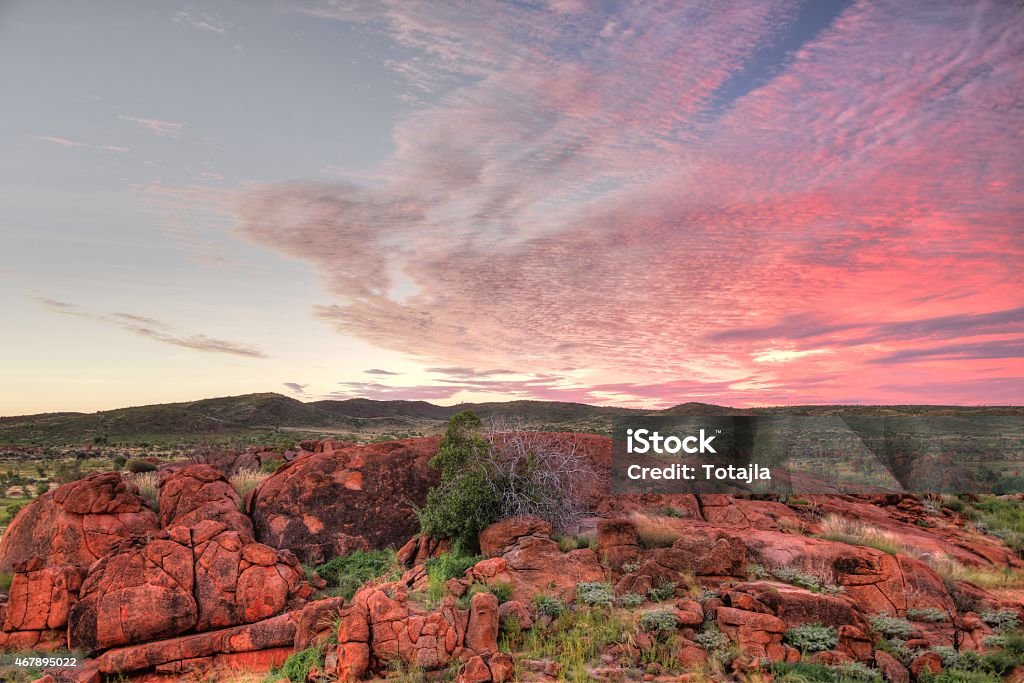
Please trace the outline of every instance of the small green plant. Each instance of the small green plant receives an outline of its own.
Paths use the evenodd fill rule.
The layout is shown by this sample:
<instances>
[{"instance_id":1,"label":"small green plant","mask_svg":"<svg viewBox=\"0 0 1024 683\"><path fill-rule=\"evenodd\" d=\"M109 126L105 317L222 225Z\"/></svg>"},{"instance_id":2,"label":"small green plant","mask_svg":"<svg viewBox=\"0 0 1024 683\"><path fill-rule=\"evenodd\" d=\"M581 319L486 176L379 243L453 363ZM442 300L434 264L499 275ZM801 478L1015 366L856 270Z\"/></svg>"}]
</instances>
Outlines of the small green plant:
<instances>
[{"instance_id":1,"label":"small green plant","mask_svg":"<svg viewBox=\"0 0 1024 683\"><path fill-rule=\"evenodd\" d=\"M8 592L11 586L13 580L14 574L11 572L0 573L0 592L4 593Z\"/></svg>"},{"instance_id":2,"label":"small green plant","mask_svg":"<svg viewBox=\"0 0 1024 683\"><path fill-rule=\"evenodd\" d=\"M112 469L115 471L119 471L124 468L127 462L127 457L123 455L117 455L112 458Z\"/></svg>"},{"instance_id":3,"label":"small green plant","mask_svg":"<svg viewBox=\"0 0 1024 683\"><path fill-rule=\"evenodd\" d=\"M777 683L881 683L882 678L879 672L859 662L854 662L832 666L805 661L793 663L775 663L771 669Z\"/></svg>"},{"instance_id":4,"label":"small green plant","mask_svg":"<svg viewBox=\"0 0 1024 683\"><path fill-rule=\"evenodd\" d=\"M640 568L641 564L638 562L632 562L628 563L623 563L621 566L623 573L632 573L636 571Z\"/></svg>"},{"instance_id":5,"label":"small green plant","mask_svg":"<svg viewBox=\"0 0 1024 683\"><path fill-rule=\"evenodd\" d=\"M674 598L677 584L674 582L667 582L659 585L648 590L647 595L648 599L654 602L662 602Z\"/></svg>"},{"instance_id":6,"label":"small green plant","mask_svg":"<svg viewBox=\"0 0 1024 683\"><path fill-rule=\"evenodd\" d=\"M644 601L644 596L637 594L629 593L618 598L619 605L625 608L635 608L641 605Z\"/></svg>"},{"instance_id":7,"label":"small green plant","mask_svg":"<svg viewBox=\"0 0 1024 683\"><path fill-rule=\"evenodd\" d=\"M372 551L354 551L345 556L337 557L315 568L316 573L333 589L334 594L350 599L363 584L389 574L399 574L395 552L389 549Z\"/></svg>"},{"instance_id":8,"label":"small green plant","mask_svg":"<svg viewBox=\"0 0 1024 683\"><path fill-rule=\"evenodd\" d=\"M285 461L281 459L271 459L263 462L260 467L260 472L266 474L273 474Z\"/></svg>"},{"instance_id":9,"label":"small green plant","mask_svg":"<svg viewBox=\"0 0 1024 683\"><path fill-rule=\"evenodd\" d=\"M498 599L499 605L509 601L513 593L513 588L511 583L502 581L503 582L497 582L485 584L473 584L469 590L470 595L480 592L488 592L494 595Z\"/></svg>"},{"instance_id":10,"label":"small green plant","mask_svg":"<svg viewBox=\"0 0 1024 683\"><path fill-rule=\"evenodd\" d=\"M694 635L693 640L696 644L709 651L716 650L726 647L730 642L727 636L721 632L717 626L712 622L706 622L702 627L700 631Z\"/></svg>"},{"instance_id":11,"label":"small green plant","mask_svg":"<svg viewBox=\"0 0 1024 683\"><path fill-rule=\"evenodd\" d=\"M675 507L669 506L661 508L661 515L666 517L675 518L682 518L687 516L685 511Z\"/></svg>"},{"instance_id":12,"label":"small green plant","mask_svg":"<svg viewBox=\"0 0 1024 683\"><path fill-rule=\"evenodd\" d=\"M670 632L675 631L678 626L678 620L674 612L670 610L655 610L646 612L640 617L639 626L643 631L652 632Z\"/></svg>"},{"instance_id":13,"label":"small green plant","mask_svg":"<svg viewBox=\"0 0 1024 683\"><path fill-rule=\"evenodd\" d=\"M771 571L771 575L777 580L818 593L838 593L844 591L843 587L825 583L822 579L817 576L807 573L791 567L779 567Z\"/></svg>"},{"instance_id":14,"label":"small green plant","mask_svg":"<svg viewBox=\"0 0 1024 683\"><path fill-rule=\"evenodd\" d=\"M556 597L542 594L538 594L534 598L535 607L538 614L555 618L561 616L565 611L565 607L561 600Z\"/></svg>"},{"instance_id":15,"label":"small green plant","mask_svg":"<svg viewBox=\"0 0 1024 683\"><path fill-rule=\"evenodd\" d=\"M1020 626L1020 619L1018 614L1015 610L1007 609L989 610L981 612L979 615L984 622L998 632L1007 632L1016 629Z\"/></svg>"},{"instance_id":16,"label":"small green plant","mask_svg":"<svg viewBox=\"0 0 1024 683\"><path fill-rule=\"evenodd\" d=\"M796 648L805 653L813 653L833 649L838 642L838 636L835 628L818 624L808 624L794 627L786 631L783 638L784 642Z\"/></svg>"},{"instance_id":17,"label":"small green plant","mask_svg":"<svg viewBox=\"0 0 1024 683\"><path fill-rule=\"evenodd\" d=\"M896 638L904 640L914 634L915 630L914 626L906 619L884 614L876 614L868 617L869 622L874 630L887 638Z\"/></svg>"},{"instance_id":18,"label":"small green plant","mask_svg":"<svg viewBox=\"0 0 1024 683\"><path fill-rule=\"evenodd\" d=\"M578 601L586 605L608 607L612 606L615 599L614 593L610 584L599 582L580 582L576 588L576 596Z\"/></svg>"},{"instance_id":19,"label":"small green plant","mask_svg":"<svg viewBox=\"0 0 1024 683\"><path fill-rule=\"evenodd\" d=\"M311 647L290 655L281 667L280 674L284 676L292 683L304 683L306 682L310 669L322 667L324 662L323 655L319 649L314 647Z\"/></svg>"},{"instance_id":20,"label":"small green plant","mask_svg":"<svg viewBox=\"0 0 1024 683\"><path fill-rule=\"evenodd\" d=\"M923 608L909 608L906 613L908 620L913 621L931 623L937 623L946 621L948 617L947 613L939 608L929 607Z\"/></svg>"}]
</instances>

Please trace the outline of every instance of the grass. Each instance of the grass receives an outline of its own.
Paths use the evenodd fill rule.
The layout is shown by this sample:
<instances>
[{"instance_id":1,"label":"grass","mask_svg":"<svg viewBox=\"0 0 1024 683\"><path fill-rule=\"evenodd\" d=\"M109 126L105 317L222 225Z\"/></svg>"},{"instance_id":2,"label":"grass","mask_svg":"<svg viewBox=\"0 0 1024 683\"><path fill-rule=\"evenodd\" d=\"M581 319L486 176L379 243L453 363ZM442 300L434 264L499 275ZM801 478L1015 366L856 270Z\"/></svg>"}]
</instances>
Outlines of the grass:
<instances>
[{"instance_id":1,"label":"grass","mask_svg":"<svg viewBox=\"0 0 1024 683\"><path fill-rule=\"evenodd\" d=\"M255 488L271 475L265 472L253 469L242 469L230 477L230 481L232 485L244 504L244 500L247 493Z\"/></svg>"},{"instance_id":2,"label":"grass","mask_svg":"<svg viewBox=\"0 0 1024 683\"><path fill-rule=\"evenodd\" d=\"M666 528L661 524L655 521L640 518L634 521L638 535L644 548L649 549L671 547L675 541L681 537L681 533L675 530Z\"/></svg>"},{"instance_id":3,"label":"grass","mask_svg":"<svg viewBox=\"0 0 1024 683\"><path fill-rule=\"evenodd\" d=\"M967 567L951 556L947 555L942 557L926 557L921 559L946 581L965 581L987 589L1007 589L1024 587L1024 572L1008 567L1001 568L991 567Z\"/></svg>"},{"instance_id":4,"label":"grass","mask_svg":"<svg viewBox=\"0 0 1024 683\"><path fill-rule=\"evenodd\" d=\"M462 552L452 551L431 559L426 562L428 577L427 602L432 605L439 603L448 593L445 583L452 578L462 578L467 570L484 558L479 555L470 555Z\"/></svg>"},{"instance_id":5,"label":"grass","mask_svg":"<svg viewBox=\"0 0 1024 683\"><path fill-rule=\"evenodd\" d=\"M559 548L563 553L579 549L584 549L588 548L596 551L597 547L597 542L596 538L591 538L585 535L558 535L555 538Z\"/></svg>"},{"instance_id":6,"label":"grass","mask_svg":"<svg viewBox=\"0 0 1024 683\"><path fill-rule=\"evenodd\" d=\"M402 574L395 553L392 549L371 551L355 551L347 555L335 558L315 568L318 575L326 581L332 593L350 599L364 583L386 576L397 578Z\"/></svg>"},{"instance_id":7,"label":"grass","mask_svg":"<svg viewBox=\"0 0 1024 683\"><path fill-rule=\"evenodd\" d=\"M286 678L292 683L305 683L310 670L314 668L322 668L324 664L324 656L320 649L315 647L311 647L288 656L278 673Z\"/></svg>"},{"instance_id":8,"label":"grass","mask_svg":"<svg viewBox=\"0 0 1024 683\"><path fill-rule=\"evenodd\" d=\"M831 514L822 519L819 537L827 540L844 543L850 545L870 547L892 555L903 552L904 548L895 535L879 528L861 521L833 514Z\"/></svg>"},{"instance_id":9,"label":"grass","mask_svg":"<svg viewBox=\"0 0 1024 683\"><path fill-rule=\"evenodd\" d=\"M138 487L140 494L153 511L159 511L159 474L155 471L148 471L146 472L132 473L125 476Z\"/></svg>"},{"instance_id":10,"label":"grass","mask_svg":"<svg viewBox=\"0 0 1024 683\"><path fill-rule=\"evenodd\" d=\"M971 503L967 513L974 521L979 530L1002 539L1010 548L1019 553L1024 552L1024 505L1020 501L992 496L982 496L976 501Z\"/></svg>"},{"instance_id":11,"label":"grass","mask_svg":"<svg viewBox=\"0 0 1024 683\"><path fill-rule=\"evenodd\" d=\"M538 625L528 630L503 632L499 645L502 651L513 653L520 659L554 660L562 666L561 679L580 683L593 680L588 667L598 663L602 651L615 644L633 642L636 628L633 623L622 618L613 610L583 608L566 611L558 617L548 626Z\"/></svg>"}]
</instances>

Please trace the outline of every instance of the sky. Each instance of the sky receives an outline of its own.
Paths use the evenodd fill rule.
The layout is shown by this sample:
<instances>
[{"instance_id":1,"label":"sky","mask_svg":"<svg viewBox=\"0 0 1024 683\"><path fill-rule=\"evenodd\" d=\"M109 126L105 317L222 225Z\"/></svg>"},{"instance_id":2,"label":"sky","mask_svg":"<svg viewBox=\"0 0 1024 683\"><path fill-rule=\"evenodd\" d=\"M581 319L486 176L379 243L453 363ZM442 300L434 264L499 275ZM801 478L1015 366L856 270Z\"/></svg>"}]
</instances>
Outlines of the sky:
<instances>
[{"instance_id":1,"label":"sky","mask_svg":"<svg viewBox=\"0 0 1024 683\"><path fill-rule=\"evenodd\" d=\"M644 2L529 0L510 2L263 0L193 2L6 0L0 4L0 264L0 415L112 408L273 390L305 401L328 398L419 399L437 402L532 399L657 408L695 400L737 406L838 403L1003 405L1024 403L1024 5L1014 1Z\"/></svg>"}]
</instances>

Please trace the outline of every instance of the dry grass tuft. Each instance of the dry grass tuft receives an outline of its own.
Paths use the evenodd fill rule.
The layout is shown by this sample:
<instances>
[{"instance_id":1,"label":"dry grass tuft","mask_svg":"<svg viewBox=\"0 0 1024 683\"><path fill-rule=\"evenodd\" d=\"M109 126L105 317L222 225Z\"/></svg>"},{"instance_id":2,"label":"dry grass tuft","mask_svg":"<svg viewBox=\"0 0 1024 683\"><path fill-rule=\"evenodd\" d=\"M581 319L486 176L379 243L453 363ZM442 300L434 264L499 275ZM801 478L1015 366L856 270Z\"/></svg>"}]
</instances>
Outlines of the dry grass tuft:
<instances>
[{"instance_id":1,"label":"dry grass tuft","mask_svg":"<svg viewBox=\"0 0 1024 683\"><path fill-rule=\"evenodd\" d=\"M822 519L819 537L828 540L847 544L874 548L891 555L907 550L896 535L867 523L838 515L831 514Z\"/></svg>"}]
</instances>

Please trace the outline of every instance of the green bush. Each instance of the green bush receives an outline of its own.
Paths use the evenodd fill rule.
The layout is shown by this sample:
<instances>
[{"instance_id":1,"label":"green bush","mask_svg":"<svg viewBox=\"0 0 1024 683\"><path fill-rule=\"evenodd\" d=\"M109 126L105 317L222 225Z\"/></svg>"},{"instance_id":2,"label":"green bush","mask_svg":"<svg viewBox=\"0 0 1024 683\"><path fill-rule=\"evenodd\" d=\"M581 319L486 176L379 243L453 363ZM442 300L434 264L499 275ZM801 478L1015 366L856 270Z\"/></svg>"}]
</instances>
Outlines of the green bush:
<instances>
[{"instance_id":1,"label":"green bush","mask_svg":"<svg viewBox=\"0 0 1024 683\"><path fill-rule=\"evenodd\" d=\"M44 481L36 485L35 489L36 491L36 495L40 496L48 492L50 488L49 482Z\"/></svg>"},{"instance_id":2,"label":"green bush","mask_svg":"<svg viewBox=\"0 0 1024 683\"><path fill-rule=\"evenodd\" d=\"M538 614L555 618L561 616L565 611L565 607L561 600L555 597L542 594L539 594L534 597L535 606Z\"/></svg>"},{"instance_id":3,"label":"green bush","mask_svg":"<svg viewBox=\"0 0 1024 683\"><path fill-rule=\"evenodd\" d=\"M463 578L467 570L483 559L481 555L467 554L454 550L427 560L426 567L429 575L433 576L443 582L453 578Z\"/></svg>"},{"instance_id":4,"label":"green bush","mask_svg":"<svg viewBox=\"0 0 1024 683\"><path fill-rule=\"evenodd\" d=\"M824 593L834 593L843 592L843 587L827 584L820 578L814 575L806 573L791 567L781 567L771 570L772 576L779 581L809 590L813 592Z\"/></svg>"},{"instance_id":5,"label":"green bush","mask_svg":"<svg viewBox=\"0 0 1024 683\"><path fill-rule=\"evenodd\" d=\"M730 641L726 635L721 632L717 626L712 622L706 622L698 633L694 635L693 640L696 644L709 651L720 649L728 645Z\"/></svg>"},{"instance_id":6,"label":"green bush","mask_svg":"<svg viewBox=\"0 0 1024 683\"><path fill-rule=\"evenodd\" d=\"M1011 631L1019 627L1020 623L1019 615L1015 610L1007 609L989 610L981 612L980 616L983 621L995 630L1001 632Z\"/></svg>"},{"instance_id":7,"label":"green bush","mask_svg":"<svg viewBox=\"0 0 1024 683\"><path fill-rule=\"evenodd\" d=\"M157 470L157 466L150 462L144 460L132 459L127 462L126 469L130 472L136 474L146 472L152 472Z\"/></svg>"},{"instance_id":8,"label":"green bush","mask_svg":"<svg viewBox=\"0 0 1024 683\"><path fill-rule=\"evenodd\" d=\"M783 638L784 642L796 648L805 653L813 653L833 649L838 642L838 636L835 628L818 624L808 624L794 627L786 631Z\"/></svg>"},{"instance_id":9,"label":"green bush","mask_svg":"<svg viewBox=\"0 0 1024 683\"><path fill-rule=\"evenodd\" d=\"M313 647L291 654L281 667L280 674L284 676L292 683L305 683L307 679L309 671L315 667L322 667L324 663L324 657L320 650Z\"/></svg>"},{"instance_id":10,"label":"green bush","mask_svg":"<svg viewBox=\"0 0 1024 683\"><path fill-rule=\"evenodd\" d=\"M470 595L482 592L487 592L493 594L497 599L499 604L503 604L511 599L513 591L512 583L506 582L497 582L485 584L475 584L470 587Z\"/></svg>"},{"instance_id":11,"label":"green bush","mask_svg":"<svg viewBox=\"0 0 1024 683\"><path fill-rule=\"evenodd\" d=\"M910 622L905 619L883 614L876 614L868 617L870 623L873 629L887 638L893 638L906 639L912 635L915 631L914 627Z\"/></svg>"},{"instance_id":12,"label":"green bush","mask_svg":"<svg viewBox=\"0 0 1024 683\"><path fill-rule=\"evenodd\" d=\"M938 608L928 607L926 608L911 608L907 610L907 619L911 621L933 623L937 623L946 621L948 617L947 612Z\"/></svg>"},{"instance_id":13,"label":"green bush","mask_svg":"<svg viewBox=\"0 0 1024 683\"><path fill-rule=\"evenodd\" d=\"M499 518L500 501L495 491L488 485L487 480L476 461L476 455L485 451L489 445L480 434L481 420L471 411L462 411L451 418L437 453L429 462L430 466L440 470L440 484L429 491L426 502L419 515L422 532L432 537L451 539L457 548L471 550L478 549L478 533Z\"/></svg>"},{"instance_id":14,"label":"green bush","mask_svg":"<svg viewBox=\"0 0 1024 683\"><path fill-rule=\"evenodd\" d=\"M647 597L653 602L660 602L674 598L677 584L674 582L667 582L648 590Z\"/></svg>"},{"instance_id":15,"label":"green bush","mask_svg":"<svg viewBox=\"0 0 1024 683\"><path fill-rule=\"evenodd\" d=\"M582 582L577 585L576 590L577 600L583 604L587 605L609 607L613 604L615 597L611 585L603 582Z\"/></svg>"},{"instance_id":16,"label":"green bush","mask_svg":"<svg viewBox=\"0 0 1024 683\"><path fill-rule=\"evenodd\" d=\"M832 666L802 661L795 663L776 663L772 668L776 683L807 683L811 682L832 683L881 683L882 678L879 672L859 662L854 662Z\"/></svg>"},{"instance_id":17,"label":"green bush","mask_svg":"<svg viewBox=\"0 0 1024 683\"><path fill-rule=\"evenodd\" d=\"M112 466L114 471L119 471L124 468L127 462L127 457L123 455L117 455L112 458Z\"/></svg>"},{"instance_id":18,"label":"green bush","mask_svg":"<svg viewBox=\"0 0 1024 683\"><path fill-rule=\"evenodd\" d=\"M622 595L618 600L619 605L626 608L634 608L640 606L644 601L644 596L637 594L631 594Z\"/></svg>"},{"instance_id":19,"label":"green bush","mask_svg":"<svg viewBox=\"0 0 1024 683\"><path fill-rule=\"evenodd\" d=\"M260 467L260 472L271 474L275 472L285 460L279 459L272 459L263 462Z\"/></svg>"},{"instance_id":20,"label":"green bush","mask_svg":"<svg viewBox=\"0 0 1024 683\"><path fill-rule=\"evenodd\" d=\"M316 573L338 594L349 600L364 583L381 577L391 572L398 574L395 551L388 549L372 551L354 551L345 556L337 557L315 568Z\"/></svg>"},{"instance_id":21,"label":"green bush","mask_svg":"<svg viewBox=\"0 0 1024 683\"><path fill-rule=\"evenodd\" d=\"M678 620L675 614L672 610L655 610L646 612L640 617L639 626L643 631L652 632L674 632L678 626Z\"/></svg>"}]
</instances>

